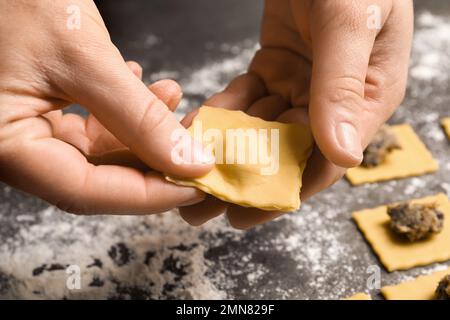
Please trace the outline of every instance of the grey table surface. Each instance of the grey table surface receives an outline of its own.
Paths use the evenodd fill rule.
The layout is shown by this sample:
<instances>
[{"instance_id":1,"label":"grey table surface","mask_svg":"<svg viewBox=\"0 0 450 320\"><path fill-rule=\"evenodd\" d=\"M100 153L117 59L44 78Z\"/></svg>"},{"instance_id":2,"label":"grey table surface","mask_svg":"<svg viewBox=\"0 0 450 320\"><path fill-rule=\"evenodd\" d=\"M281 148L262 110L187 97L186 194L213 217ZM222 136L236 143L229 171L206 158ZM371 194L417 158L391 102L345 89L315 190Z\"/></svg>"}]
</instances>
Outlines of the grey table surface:
<instances>
[{"instance_id":1,"label":"grey table surface","mask_svg":"<svg viewBox=\"0 0 450 320\"><path fill-rule=\"evenodd\" d=\"M149 299L195 298L304 299L338 299L359 291L369 292L375 299L380 297L378 288L367 288L370 267L380 266L382 285L392 284L448 266L449 262L387 274L351 219L351 211L397 201L443 192L450 195L450 145L439 125L439 119L450 115L449 67L450 63L450 2L443 0L416 0L416 26L409 84L405 101L393 117L391 123L410 123L440 163L440 169L437 173L409 179L351 187L345 179L303 204L300 211L247 231L233 230L224 218L220 217L199 228L189 227L173 212L145 217L78 216L65 213L34 197L0 183L0 298L58 299L62 298L121 299L126 298ZM200 104L205 97L220 89L234 76L243 72L256 49L263 1L255 0L207 0L185 1L180 0L122 1L98 1L114 41L127 59L137 60L145 69L144 80L148 82L167 77L180 81L185 93L179 115ZM79 266L81 289L68 290L66 268L70 265ZM79 106L71 111L83 112Z\"/></svg>"}]
</instances>

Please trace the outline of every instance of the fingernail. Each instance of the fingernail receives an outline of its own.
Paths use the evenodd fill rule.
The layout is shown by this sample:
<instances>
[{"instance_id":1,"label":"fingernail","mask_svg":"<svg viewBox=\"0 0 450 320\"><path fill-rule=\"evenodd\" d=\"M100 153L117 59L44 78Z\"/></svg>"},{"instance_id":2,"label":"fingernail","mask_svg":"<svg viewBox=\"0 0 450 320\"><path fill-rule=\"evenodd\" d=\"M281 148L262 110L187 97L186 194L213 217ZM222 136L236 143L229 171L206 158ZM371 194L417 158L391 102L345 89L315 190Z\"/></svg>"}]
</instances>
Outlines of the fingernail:
<instances>
[{"instance_id":1,"label":"fingernail","mask_svg":"<svg viewBox=\"0 0 450 320\"><path fill-rule=\"evenodd\" d=\"M215 158L213 154L208 150L203 147L202 144L195 140L193 140L193 162L197 164L211 164L215 163Z\"/></svg>"},{"instance_id":2,"label":"fingernail","mask_svg":"<svg viewBox=\"0 0 450 320\"><path fill-rule=\"evenodd\" d=\"M338 124L336 132L337 139L339 143L341 148L349 155L353 158L358 161L362 161L363 155L363 151L361 145L361 141L358 133L354 125L344 122L339 124Z\"/></svg>"}]
</instances>

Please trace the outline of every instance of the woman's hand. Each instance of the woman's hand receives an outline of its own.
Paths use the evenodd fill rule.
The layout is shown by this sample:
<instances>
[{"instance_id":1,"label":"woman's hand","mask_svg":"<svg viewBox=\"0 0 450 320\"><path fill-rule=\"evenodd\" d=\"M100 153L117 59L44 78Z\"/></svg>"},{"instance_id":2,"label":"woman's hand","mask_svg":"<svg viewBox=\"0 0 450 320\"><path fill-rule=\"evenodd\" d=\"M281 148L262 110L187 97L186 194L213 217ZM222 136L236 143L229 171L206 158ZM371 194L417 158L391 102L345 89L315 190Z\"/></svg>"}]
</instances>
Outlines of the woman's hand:
<instances>
[{"instance_id":1,"label":"woman's hand","mask_svg":"<svg viewBox=\"0 0 450 320\"><path fill-rule=\"evenodd\" d=\"M147 88L139 78L142 71L136 63L126 64L117 48L112 44L107 30L93 1L83 0L41 1L22 1L0 0L0 180L20 189L38 196L67 211L78 213L116 213L145 214L164 211L174 207L199 202L205 195L196 189L179 187L165 181L160 174L147 168L178 176L192 177L204 174L211 169L210 155L204 153L201 146L196 148L191 162L178 164L172 161L171 153L176 142L170 138L174 130L185 130L172 113L181 99L181 90L175 82L167 80L158 82ZM73 114L63 114L61 110L72 103L84 105L92 115L85 119Z\"/></svg>"},{"instance_id":2,"label":"woman's hand","mask_svg":"<svg viewBox=\"0 0 450 320\"><path fill-rule=\"evenodd\" d=\"M413 29L413 10L412 1L378 0L266 0L266 4L261 33L261 48L254 57L248 73L235 79L224 91L215 95L204 104L213 106L245 110L250 114L270 120L309 123L315 139L316 145L303 177L302 200L330 186L343 176L347 168L356 166L362 161L363 151L379 128L392 114L403 100L406 84ZM181 216L191 224L198 225L226 211L230 222L234 227L244 229L280 216L281 212L267 212L228 204L209 196L203 203L180 209ZM184 120L186 125L193 117L193 113Z\"/></svg>"}]
</instances>

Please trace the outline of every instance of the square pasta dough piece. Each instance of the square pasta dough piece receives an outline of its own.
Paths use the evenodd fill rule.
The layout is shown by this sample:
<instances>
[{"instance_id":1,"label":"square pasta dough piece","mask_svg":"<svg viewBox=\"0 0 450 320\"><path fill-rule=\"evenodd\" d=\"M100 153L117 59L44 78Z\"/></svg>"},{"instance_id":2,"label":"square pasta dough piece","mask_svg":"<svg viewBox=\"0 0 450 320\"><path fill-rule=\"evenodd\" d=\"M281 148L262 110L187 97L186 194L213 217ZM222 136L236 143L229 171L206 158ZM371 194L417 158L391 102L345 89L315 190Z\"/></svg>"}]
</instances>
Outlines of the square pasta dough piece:
<instances>
[{"instance_id":1,"label":"square pasta dough piece","mask_svg":"<svg viewBox=\"0 0 450 320\"><path fill-rule=\"evenodd\" d=\"M371 296L365 293L357 293L347 298L343 299L344 300L372 300Z\"/></svg>"},{"instance_id":2,"label":"square pasta dough piece","mask_svg":"<svg viewBox=\"0 0 450 320\"><path fill-rule=\"evenodd\" d=\"M438 195L426 197L421 199L413 200L413 203L437 203L438 209L443 213L445 217L443 230L438 234L433 235L426 239L416 242L410 242L406 239L402 239L391 231L390 224L390 218L387 213L387 206L382 206L372 209L367 209L353 213L353 218L360 230L379 258L381 262L389 272L397 270L404 270L419 266L445 261L450 259L450 203L447 197L443 193Z\"/></svg>"},{"instance_id":3,"label":"square pasta dough piece","mask_svg":"<svg viewBox=\"0 0 450 320\"><path fill-rule=\"evenodd\" d=\"M444 118L442 121L442 125L449 139L450 139L450 118Z\"/></svg>"},{"instance_id":4,"label":"square pasta dough piece","mask_svg":"<svg viewBox=\"0 0 450 320\"><path fill-rule=\"evenodd\" d=\"M440 272L435 272L429 275L420 276L417 278L410 281L407 281L397 285L390 286L386 286L381 289L381 292L387 300L430 300L434 299L435 291L440 281L445 275L450 274L450 269L439 271Z\"/></svg>"},{"instance_id":5,"label":"square pasta dough piece","mask_svg":"<svg viewBox=\"0 0 450 320\"><path fill-rule=\"evenodd\" d=\"M224 201L237 204L246 207L253 207L265 210L294 211L300 207L300 200L299 196L302 182L302 174L312 149L313 143L312 135L308 126L299 124L288 124L265 121L259 118L250 116L243 112L203 106L194 120L189 130L196 140L202 140L204 145L213 145L212 150L216 157L216 163L212 171L202 177L194 179L182 179L174 177L165 177L170 181L180 185L195 187ZM251 154L260 156L260 151L267 155L267 164L262 164L262 161L250 162ZM236 151L235 156L243 156L245 161L227 161L228 149ZM249 134L240 145L235 135L238 131ZM273 142L278 141L278 150Z\"/></svg>"},{"instance_id":6,"label":"square pasta dough piece","mask_svg":"<svg viewBox=\"0 0 450 320\"><path fill-rule=\"evenodd\" d=\"M396 125L391 127L397 138L401 148L394 150L388 155L383 163L373 168L366 168L362 166L349 169L346 174L347 179L354 185L366 183L371 183L375 182L420 175L437 171L438 169L438 164L433 158L431 154L409 125L404 124L402 125Z\"/></svg>"}]
</instances>

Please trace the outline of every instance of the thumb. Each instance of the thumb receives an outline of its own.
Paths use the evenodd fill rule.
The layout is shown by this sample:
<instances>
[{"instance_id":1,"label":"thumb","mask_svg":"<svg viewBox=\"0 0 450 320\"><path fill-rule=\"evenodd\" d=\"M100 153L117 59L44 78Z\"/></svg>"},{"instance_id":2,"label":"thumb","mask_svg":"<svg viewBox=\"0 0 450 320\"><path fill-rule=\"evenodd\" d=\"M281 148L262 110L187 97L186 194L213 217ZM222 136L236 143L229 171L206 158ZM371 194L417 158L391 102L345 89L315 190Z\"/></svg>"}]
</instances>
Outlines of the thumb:
<instances>
[{"instance_id":1,"label":"thumb","mask_svg":"<svg viewBox=\"0 0 450 320\"><path fill-rule=\"evenodd\" d=\"M363 133L365 124L362 120L366 118L369 110L368 104L365 98L366 77L369 63L376 36L376 30L368 29L366 23L367 19L365 7L360 8L352 2L345 1L341 2L337 1L319 8L313 12L311 32L313 55L313 63L311 83L311 97L309 111L312 131L318 146L323 154L330 162L342 167L352 167L358 165L363 159Z\"/></svg>"},{"instance_id":2,"label":"thumb","mask_svg":"<svg viewBox=\"0 0 450 320\"><path fill-rule=\"evenodd\" d=\"M194 177L204 175L211 169L214 158L211 154L204 151L200 143L194 141L184 127L177 121L175 116L165 103L156 97L133 73L127 65L116 48L111 44L104 47L95 46L95 53L88 48L74 54L67 54L75 61L70 61L69 67L78 72L66 72L70 77L58 75L56 81L65 93L72 101L84 106L118 139L143 161L152 168L165 173L185 177ZM174 151L178 149L180 137L191 147L189 160L183 157L183 161L174 161ZM172 101L179 101L181 93L177 90L172 90L174 96ZM167 96L166 101L172 100Z\"/></svg>"}]
</instances>

